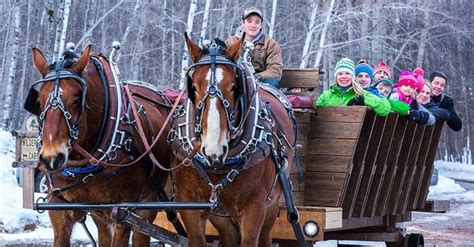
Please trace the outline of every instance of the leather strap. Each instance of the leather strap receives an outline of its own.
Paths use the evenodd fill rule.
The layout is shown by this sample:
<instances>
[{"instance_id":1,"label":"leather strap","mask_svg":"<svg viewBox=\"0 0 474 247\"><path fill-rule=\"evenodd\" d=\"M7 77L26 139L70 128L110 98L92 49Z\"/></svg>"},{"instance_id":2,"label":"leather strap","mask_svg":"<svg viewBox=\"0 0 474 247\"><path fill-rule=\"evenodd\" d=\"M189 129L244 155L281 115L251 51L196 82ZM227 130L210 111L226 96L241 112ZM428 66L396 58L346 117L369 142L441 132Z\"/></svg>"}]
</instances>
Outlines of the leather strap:
<instances>
[{"instance_id":1,"label":"leather strap","mask_svg":"<svg viewBox=\"0 0 474 247\"><path fill-rule=\"evenodd\" d=\"M200 147L200 142L197 143L187 158L183 160L180 164L176 166L171 168L167 168L161 165L153 154L150 152L156 144L163 133L164 128L162 127L151 145L149 144L145 135L140 121L139 120L136 108L133 102L132 94L129 89L127 84L124 87L129 101L131 102L132 110L135 119L136 119L138 131L143 143L144 143L146 150L138 158L131 162L124 164L116 164L98 160L92 155L78 144L74 145L73 149L86 158L86 159L71 163L70 165L68 161L68 165L75 166L79 166L83 165L88 162L89 163L97 165L101 165L119 167L129 166L135 164L148 154L151 160L156 165L161 169L167 171L171 171L178 168L183 165L190 165L193 158L196 153ZM179 94L170 111L170 112L164 122L163 126L167 126L171 119L182 97L186 91L186 87L183 87Z\"/></svg>"}]
</instances>

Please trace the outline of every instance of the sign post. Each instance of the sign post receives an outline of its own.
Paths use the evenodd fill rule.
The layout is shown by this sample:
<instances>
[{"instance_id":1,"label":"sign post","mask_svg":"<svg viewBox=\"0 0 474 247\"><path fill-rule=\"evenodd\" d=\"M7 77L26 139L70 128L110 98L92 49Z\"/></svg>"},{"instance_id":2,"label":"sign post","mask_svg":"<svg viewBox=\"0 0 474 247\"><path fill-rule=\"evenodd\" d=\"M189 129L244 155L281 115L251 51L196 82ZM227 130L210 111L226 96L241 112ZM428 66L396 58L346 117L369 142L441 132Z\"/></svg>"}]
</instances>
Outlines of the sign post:
<instances>
[{"instance_id":1,"label":"sign post","mask_svg":"<svg viewBox=\"0 0 474 247\"><path fill-rule=\"evenodd\" d=\"M35 185L35 170L38 164L39 154L38 150L39 146L39 138L38 123L36 117L30 116L26 122L26 126L25 131L12 131L12 135L16 137L16 156L15 160L12 164L12 167L17 168L22 168L23 185L23 208L33 209Z\"/></svg>"}]
</instances>

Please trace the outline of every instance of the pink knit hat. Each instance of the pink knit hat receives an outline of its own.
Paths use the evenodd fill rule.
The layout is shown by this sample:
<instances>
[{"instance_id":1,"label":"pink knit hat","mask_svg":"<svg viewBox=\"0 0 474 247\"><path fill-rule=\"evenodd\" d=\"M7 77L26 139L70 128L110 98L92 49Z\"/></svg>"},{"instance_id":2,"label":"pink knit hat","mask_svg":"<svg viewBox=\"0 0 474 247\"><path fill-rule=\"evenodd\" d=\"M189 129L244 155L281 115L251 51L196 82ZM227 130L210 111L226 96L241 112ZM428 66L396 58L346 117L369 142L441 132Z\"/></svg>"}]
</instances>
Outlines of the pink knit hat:
<instances>
[{"instance_id":1,"label":"pink knit hat","mask_svg":"<svg viewBox=\"0 0 474 247\"><path fill-rule=\"evenodd\" d=\"M417 89L419 93L420 92L423 90L424 84L424 80L423 75L424 77L424 71L423 69L418 67L413 70L414 75L415 73L416 79L416 84L415 89Z\"/></svg>"},{"instance_id":2,"label":"pink knit hat","mask_svg":"<svg viewBox=\"0 0 474 247\"><path fill-rule=\"evenodd\" d=\"M392 72L391 74L392 69L391 67L382 60L382 61L378 63L375 67L374 72L374 74L381 70L386 72L388 74L389 78L392 78Z\"/></svg>"},{"instance_id":3,"label":"pink knit hat","mask_svg":"<svg viewBox=\"0 0 474 247\"><path fill-rule=\"evenodd\" d=\"M399 87L403 85L407 85L412 87L414 88L418 88L416 87L417 81L416 77L412 72L408 71L402 71L399 78L398 82L395 85L395 87Z\"/></svg>"}]
</instances>

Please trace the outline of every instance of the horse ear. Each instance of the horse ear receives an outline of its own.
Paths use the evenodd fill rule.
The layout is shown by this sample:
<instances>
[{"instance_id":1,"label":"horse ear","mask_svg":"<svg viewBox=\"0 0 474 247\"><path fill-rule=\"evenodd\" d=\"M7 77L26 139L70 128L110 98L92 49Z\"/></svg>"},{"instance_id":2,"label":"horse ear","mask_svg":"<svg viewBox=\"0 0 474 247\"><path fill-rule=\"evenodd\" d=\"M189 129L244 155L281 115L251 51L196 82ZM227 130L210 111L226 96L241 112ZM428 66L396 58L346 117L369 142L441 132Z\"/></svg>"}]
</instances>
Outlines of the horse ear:
<instances>
[{"instance_id":1,"label":"horse ear","mask_svg":"<svg viewBox=\"0 0 474 247\"><path fill-rule=\"evenodd\" d=\"M32 48L32 59L34 66L39 73L44 77L47 73L49 69L48 68L48 63L43 54L38 48Z\"/></svg>"},{"instance_id":2,"label":"horse ear","mask_svg":"<svg viewBox=\"0 0 474 247\"><path fill-rule=\"evenodd\" d=\"M245 31L242 35L242 37L236 42L235 42L229 46L226 52L226 56L230 58L233 62L236 62L240 56L241 48L245 40L245 35L246 37Z\"/></svg>"},{"instance_id":3,"label":"horse ear","mask_svg":"<svg viewBox=\"0 0 474 247\"><path fill-rule=\"evenodd\" d=\"M89 61L90 57L91 47L93 45L89 44L83 51L81 56L77 61L77 62L70 68L76 72L76 73L81 74L87 65Z\"/></svg>"},{"instance_id":4,"label":"horse ear","mask_svg":"<svg viewBox=\"0 0 474 247\"><path fill-rule=\"evenodd\" d=\"M191 57L193 63L194 63L198 60L201 55L201 53L202 49L190 39L186 31L184 34L186 43Z\"/></svg>"}]
</instances>

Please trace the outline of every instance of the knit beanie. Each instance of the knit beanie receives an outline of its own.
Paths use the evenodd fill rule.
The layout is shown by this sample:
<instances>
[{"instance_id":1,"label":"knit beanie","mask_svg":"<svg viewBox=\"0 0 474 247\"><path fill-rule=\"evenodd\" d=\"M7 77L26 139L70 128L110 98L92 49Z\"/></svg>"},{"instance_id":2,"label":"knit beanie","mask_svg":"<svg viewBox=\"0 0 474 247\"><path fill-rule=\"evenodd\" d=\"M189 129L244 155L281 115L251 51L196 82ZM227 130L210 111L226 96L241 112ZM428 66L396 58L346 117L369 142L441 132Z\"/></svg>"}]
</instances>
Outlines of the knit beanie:
<instances>
[{"instance_id":1,"label":"knit beanie","mask_svg":"<svg viewBox=\"0 0 474 247\"><path fill-rule=\"evenodd\" d=\"M352 74L352 78L354 81L355 76L355 72L354 63L351 59L347 58L343 58L336 63L334 77L340 72L344 71L348 72Z\"/></svg>"},{"instance_id":2,"label":"knit beanie","mask_svg":"<svg viewBox=\"0 0 474 247\"><path fill-rule=\"evenodd\" d=\"M375 83L374 87L375 87L380 84L384 84L389 86L393 89L394 86L391 80L386 78L383 78L381 79L377 82Z\"/></svg>"},{"instance_id":3,"label":"knit beanie","mask_svg":"<svg viewBox=\"0 0 474 247\"><path fill-rule=\"evenodd\" d=\"M379 71L384 71L388 74L389 78L392 78L391 70L392 71L391 67L382 60L381 62L377 64L375 68L374 73L377 73Z\"/></svg>"},{"instance_id":4,"label":"knit beanie","mask_svg":"<svg viewBox=\"0 0 474 247\"><path fill-rule=\"evenodd\" d=\"M355 75L356 77L359 73L364 72L368 74L370 76L371 82L372 84L373 78L373 70L371 66L367 64L363 63L361 63L356 66L355 67Z\"/></svg>"},{"instance_id":5,"label":"knit beanie","mask_svg":"<svg viewBox=\"0 0 474 247\"><path fill-rule=\"evenodd\" d=\"M415 88L416 86L416 81L417 83L416 77L412 72L408 71L402 71L399 78L398 82L395 85L395 87L399 87L403 85L411 86L411 87Z\"/></svg>"},{"instance_id":6,"label":"knit beanie","mask_svg":"<svg viewBox=\"0 0 474 247\"><path fill-rule=\"evenodd\" d=\"M416 76L416 84L415 89L417 89L419 93L420 92L423 90L424 84L424 77L423 79L424 74L424 70L420 68L415 68L413 72Z\"/></svg>"}]
</instances>

